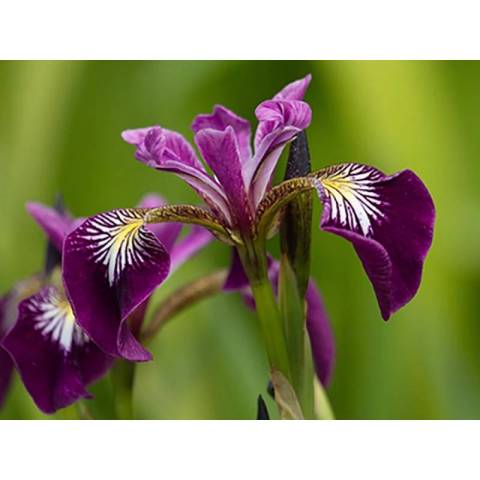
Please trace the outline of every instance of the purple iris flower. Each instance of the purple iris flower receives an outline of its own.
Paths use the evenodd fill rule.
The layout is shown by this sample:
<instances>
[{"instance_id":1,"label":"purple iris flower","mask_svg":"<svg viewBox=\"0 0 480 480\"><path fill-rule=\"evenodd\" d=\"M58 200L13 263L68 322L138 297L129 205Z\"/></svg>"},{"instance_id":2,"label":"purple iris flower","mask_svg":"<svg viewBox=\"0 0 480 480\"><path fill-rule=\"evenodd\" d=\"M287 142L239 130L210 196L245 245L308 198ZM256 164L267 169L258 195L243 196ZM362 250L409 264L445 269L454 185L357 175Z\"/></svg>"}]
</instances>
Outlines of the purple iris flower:
<instances>
[{"instance_id":1,"label":"purple iris flower","mask_svg":"<svg viewBox=\"0 0 480 480\"><path fill-rule=\"evenodd\" d=\"M132 339L126 327L118 331L125 319L166 277L170 261L166 248L151 231L151 224L174 222L200 225L208 229L220 240L248 256L251 245L272 235L277 231L283 208L298 195L311 190L316 191L324 207L320 225L323 230L339 235L352 243L374 288L383 318L386 319L414 296L419 287L423 264L432 241L435 212L432 198L422 181L409 169L389 176L369 165L346 163L332 166L272 186L272 176L283 148L311 123L311 109L303 98L311 79L309 75L288 85L271 99L261 103L255 110L258 124L251 149L249 122L222 106L216 106L211 114L197 116L192 125L198 150L213 174L209 173L189 143L178 133L156 126L122 132L123 139L136 147L135 155L138 160L156 169L174 173L187 182L205 202L205 207L186 205L167 205L160 208L135 208L114 210L91 217L66 238L63 267L65 285L78 321L92 339L106 351L133 360L145 360L146 354Z\"/></svg>"},{"instance_id":2,"label":"purple iris flower","mask_svg":"<svg viewBox=\"0 0 480 480\"><path fill-rule=\"evenodd\" d=\"M46 413L51 413L70 404L83 397L91 397L85 387L105 373L114 359L100 350L90 339L76 321L60 282L45 275L37 275L19 284L3 299L3 320L8 326L1 344L3 351L2 358L8 352L10 361L15 365L27 390L40 410ZM81 219L75 220L66 213L62 213L43 205L31 203L27 207L29 212L46 233L53 248L61 255L63 242L66 235L81 223Z\"/></svg>"},{"instance_id":3,"label":"purple iris flower","mask_svg":"<svg viewBox=\"0 0 480 480\"><path fill-rule=\"evenodd\" d=\"M79 399L92 397L85 388L101 377L112 365L115 358L99 348L85 330L79 325L60 281L55 282L55 271L50 279L44 278L32 285L32 280L13 289L0 304L1 310L0 324L5 326L0 355L0 387L6 388L13 361L27 390L39 408L46 413L52 413L75 402ZM170 223L152 226L151 232L163 242L172 259L172 263L178 265L199 249L211 235L203 229L200 235L197 231L184 239L178 240L182 225ZM83 219L72 219L69 215L38 204L28 204L28 211L47 234L51 244L61 256L66 235L81 224ZM145 299L129 317L133 330L138 333L144 318L149 298ZM150 195L144 198L140 205L147 208L156 208L165 203L158 196ZM100 311L95 319L101 323Z\"/></svg>"}]
</instances>

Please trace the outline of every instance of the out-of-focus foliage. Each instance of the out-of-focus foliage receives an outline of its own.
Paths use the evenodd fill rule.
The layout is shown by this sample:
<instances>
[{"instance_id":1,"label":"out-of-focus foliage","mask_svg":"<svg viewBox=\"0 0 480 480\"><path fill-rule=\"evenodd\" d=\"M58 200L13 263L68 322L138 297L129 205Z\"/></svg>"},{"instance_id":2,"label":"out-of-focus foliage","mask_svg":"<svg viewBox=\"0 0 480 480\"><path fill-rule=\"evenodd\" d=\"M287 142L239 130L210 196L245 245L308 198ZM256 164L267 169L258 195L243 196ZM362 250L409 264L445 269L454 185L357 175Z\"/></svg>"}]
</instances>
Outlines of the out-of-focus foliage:
<instances>
[{"instance_id":1,"label":"out-of-focus foliage","mask_svg":"<svg viewBox=\"0 0 480 480\"><path fill-rule=\"evenodd\" d=\"M480 117L480 62L0 62L0 291L5 292L11 284L42 267L45 238L23 208L28 199L50 203L59 191L75 215L88 215L115 207L133 206L145 192L159 192L172 202L198 202L193 193L173 176L154 171L134 161L132 148L120 141L121 130L158 123L192 138L189 125L196 113L209 112L215 103L223 104L252 121L255 106L292 80L311 72L314 77L307 96L315 117L308 133L313 169L345 161L369 163L389 173L407 168L414 169L429 187L437 206L437 226L420 291L412 302L386 323L380 317L373 291L351 246L340 238L313 229L312 272L322 290L337 340L337 360L329 395L337 417L350 419L403 418L478 418L480 414L480 162L480 136L477 131ZM135 405L137 418L255 418L257 394L265 392L267 367L255 317L236 294L219 296L193 307L170 322L151 345L156 362L139 365L135 393ZM229 250L216 242L178 272L156 293L153 306L178 285L228 263ZM42 418L16 379L0 418ZM91 408L96 416L108 419L112 414L109 378L92 388L96 396ZM316 201L314 224L318 224L320 207ZM68 409L54 418L70 417Z\"/></svg>"}]
</instances>

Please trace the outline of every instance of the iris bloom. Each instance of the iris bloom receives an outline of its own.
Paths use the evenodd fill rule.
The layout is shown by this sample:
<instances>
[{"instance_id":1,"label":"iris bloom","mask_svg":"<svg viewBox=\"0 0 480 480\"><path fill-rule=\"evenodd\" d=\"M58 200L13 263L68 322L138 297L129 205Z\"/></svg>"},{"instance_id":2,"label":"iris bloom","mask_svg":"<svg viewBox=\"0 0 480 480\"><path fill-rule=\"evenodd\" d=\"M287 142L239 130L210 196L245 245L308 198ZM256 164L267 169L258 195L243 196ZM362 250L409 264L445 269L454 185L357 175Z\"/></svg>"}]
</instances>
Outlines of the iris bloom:
<instances>
[{"instance_id":1,"label":"iris bloom","mask_svg":"<svg viewBox=\"0 0 480 480\"><path fill-rule=\"evenodd\" d=\"M168 272L170 259L165 247L150 231L150 224L173 222L202 225L219 239L237 250L254 295L272 367L284 368L285 350L273 339L283 335L280 324L270 320L276 308L271 287L265 283L268 273L265 246L266 239L277 231L283 208L300 193L315 191L323 204L321 228L346 239L353 245L374 288L383 318L387 318L413 297L419 286L423 264L432 241L434 218L434 204L423 182L409 169L389 176L371 166L352 163L335 165L272 186L272 176L284 147L311 124L311 108L302 100L312 77L308 76L288 85L271 99L261 103L255 111L258 122L252 148L249 122L222 106L216 106L211 114L197 116L192 125L198 149L211 174L182 135L158 126L125 131L122 136L125 141L135 146L135 156L141 162L157 170L170 172L185 180L200 196L206 206L168 205L158 208L134 208L114 210L91 217L66 238L63 269L66 288L78 321L92 339L107 352L133 359L144 359L144 350L132 342L124 320L163 280ZM118 325L126 327L119 332Z\"/></svg>"},{"instance_id":2,"label":"iris bloom","mask_svg":"<svg viewBox=\"0 0 480 480\"><path fill-rule=\"evenodd\" d=\"M30 289L29 295L17 286L3 301L3 319L8 319L9 327L2 341L3 350L0 357L0 368L4 361L8 368L13 360L26 388L39 408L46 413L52 413L80 399L90 397L86 387L99 378L111 367L114 358L99 348L78 322L60 282L56 282L54 277L36 283L35 293ZM206 231L196 232L178 242L181 224L163 224L152 227L152 234L161 241L173 259L172 263L178 265L205 244L210 235ZM61 255L65 238L68 233L82 223L82 219L74 220L68 215L38 204L28 204L28 211L44 230L57 252ZM146 309L148 300L146 297L130 317L134 329L138 334ZM149 195L140 204L145 207L158 207L164 203L159 197ZM0 379L9 374L9 370L5 369L0 374ZM96 318L102 323L101 311ZM6 355L8 351L11 361Z\"/></svg>"}]
</instances>

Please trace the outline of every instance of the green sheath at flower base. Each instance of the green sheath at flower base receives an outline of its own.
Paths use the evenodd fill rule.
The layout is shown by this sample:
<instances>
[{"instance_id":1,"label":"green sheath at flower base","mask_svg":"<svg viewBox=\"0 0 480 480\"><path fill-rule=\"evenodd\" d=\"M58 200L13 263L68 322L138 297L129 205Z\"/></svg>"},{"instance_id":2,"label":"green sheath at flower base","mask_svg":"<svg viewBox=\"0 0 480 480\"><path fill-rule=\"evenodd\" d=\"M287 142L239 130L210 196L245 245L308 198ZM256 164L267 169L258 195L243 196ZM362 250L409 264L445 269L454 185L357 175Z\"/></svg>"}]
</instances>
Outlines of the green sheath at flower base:
<instances>
[{"instance_id":1,"label":"green sheath at flower base","mask_svg":"<svg viewBox=\"0 0 480 480\"><path fill-rule=\"evenodd\" d=\"M280 228L281 248L282 253L280 266L279 285L279 293L280 307L283 318L292 375L293 386L297 393L306 417L313 418L313 372L311 355L306 328L305 294L307 290L310 273L310 247L311 237L312 203L311 192L307 191L295 197L285 206ZM309 175L311 166L306 135L303 131L292 143L287 164L285 179L289 180L295 177Z\"/></svg>"},{"instance_id":2,"label":"green sheath at flower base","mask_svg":"<svg viewBox=\"0 0 480 480\"><path fill-rule=\"evenodd\" d=\"M312 213L312 191L307 191L297 196L286 206L280 230L281 246L281 251L287 258L296 276L299 294L303 299L307 289L310 273L310 256ZM311 165L306 134L304 130L292 143L286 169L285 180L308 175L311 169Z\"/></svg>"}]
</instances>

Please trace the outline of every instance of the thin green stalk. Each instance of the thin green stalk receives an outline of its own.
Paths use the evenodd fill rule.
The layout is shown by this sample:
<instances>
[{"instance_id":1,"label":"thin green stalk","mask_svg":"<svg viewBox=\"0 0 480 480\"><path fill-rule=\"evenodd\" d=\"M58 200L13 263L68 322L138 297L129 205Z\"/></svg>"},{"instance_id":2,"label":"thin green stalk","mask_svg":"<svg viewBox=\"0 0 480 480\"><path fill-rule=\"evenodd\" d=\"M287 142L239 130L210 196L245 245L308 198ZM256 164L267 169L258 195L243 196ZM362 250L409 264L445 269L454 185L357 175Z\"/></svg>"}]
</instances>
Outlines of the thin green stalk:
<instances>
[{"instance_id":1,"label":"thin green stalk","mask_svg":"<svg viewBox=\"0 0 480 480\"><path fill-rule=\"evenodd\" d=\"M122 360L118 360L115 365L112 372L115 402L115 408L118 419L129 420L134 419L133 408L133 391L136 363Z\"/></svg>"},{"instance_id":2,"label":"thin green stalk","mask_svg":"<svg viewBox=\"0 0 480 480\"><path fill-rule=\"evenodd\" d=\"M281 371L287 379L291 378L288 354L282 318L278 307L273 289L268 276L268 271L266 251L264 245L258 242L239 249L239 254L250 282L251 289L255 300L256 310L260 325L269 361L270 368Z\"/></svg>"}]
</instances>

